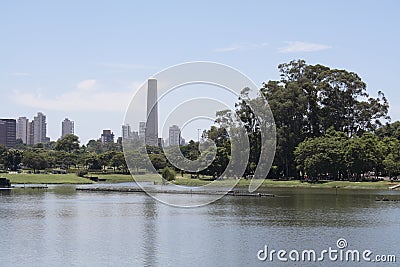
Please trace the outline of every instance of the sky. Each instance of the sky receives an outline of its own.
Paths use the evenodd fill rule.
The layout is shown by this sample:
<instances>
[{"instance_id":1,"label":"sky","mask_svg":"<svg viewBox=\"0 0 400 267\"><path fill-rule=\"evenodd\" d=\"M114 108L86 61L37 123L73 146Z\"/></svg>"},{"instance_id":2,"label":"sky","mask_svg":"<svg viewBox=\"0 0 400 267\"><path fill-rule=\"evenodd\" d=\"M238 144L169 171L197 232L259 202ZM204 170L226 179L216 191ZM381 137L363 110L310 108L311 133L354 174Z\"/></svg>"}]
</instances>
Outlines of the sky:
<instances>
[{"instance_id":1,"label":"sky","mask_svg":"<svg viewBox=\"0 0 400 267\"><path fill-rule=\"evenodd\" d=\"M170 66L191 61L211 61L228 65L241 71L259 85L266 81L280 78L276 65L296 59L303 59L310 64L319 64L355 72L367 83L367 91L374 97L380 89L384 92L390 103L390 115L393 121L400 119L398 70L400 35L399 1L319 1L102 1L98 0L92 1L11 1L6 0L0 2L0 118L17 118L22 115L32 119L39 111L47 115L48 136L55 141L61 136L61 122L65 117L75 121L75 131L82 143L99 138L103 129L111 129L117 136L121 136L121 128L126 110L137 88L156 73ZM197 132L195 124L186 134L185 139L197 139ZM137 131L138 125L132 125L133 129Z\"/></svg>"}]
</instances>

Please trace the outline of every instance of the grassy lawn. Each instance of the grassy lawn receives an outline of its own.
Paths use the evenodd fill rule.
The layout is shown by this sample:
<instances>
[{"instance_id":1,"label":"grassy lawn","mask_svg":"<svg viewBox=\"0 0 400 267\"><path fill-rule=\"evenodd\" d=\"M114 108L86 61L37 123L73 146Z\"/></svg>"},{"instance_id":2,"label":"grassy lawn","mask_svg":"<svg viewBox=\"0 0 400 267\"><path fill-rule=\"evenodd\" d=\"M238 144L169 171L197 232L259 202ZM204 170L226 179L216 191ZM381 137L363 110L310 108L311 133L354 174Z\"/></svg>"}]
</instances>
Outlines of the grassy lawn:
<instances>
[{"instance_id":1,"label":"grassy lawn","mask_svg":"<svg viewBox=\"0 0 400 267\"><path fill-rule=\"evenodd\" d=\"M0 174L0 177L4 177L10 179L11 183L16 184L89 184L96 183L89 179L80 177L73 173L65 174L29 174L24 173L20 174ZM134 180L131 175L115 174L90 174L90 172L88 176L98 177L102 179L106 179L105 183L114 183L133 182ZM142 175L135 175L135 180L139 182L153 182L159 180L157 175L151 174L146 174Z\"/></svg>"},{"instance_id":2,"label":"grassy lawn","mask_svg":"<svg viewBox=\"0 0 400 267\"><path fill-rule=\"evenodd\" d=\"M120 174L102 174L98 175L92 175L98 177L101 179L106 179L106 183L114 183L133 182L135 181L140 182L152 182L157 181L159 180L158 175L152 174L148 174L134 175L134 179L129 173L128 175Z\"/></svg>"},{"instance_id":3,"label":"grassy lawn","mask_svg":"<svg viewBox=\"0 0 400 267\"><path fill-rule=\"evenodd\" d=\"M261 186L262 188L275 187L312 188L332 188L336 187L348 189L387 189L391 186L397 184L389 181L371 182L361 182L335 181L317 184L308 183L297 180L286 181L264 180ZM88 184L95 183L86 178L82 178L73 173L67 174L27 174L0 174L0 177L4 177L10 179L11 183L16 184ZM116 183L131 182L135 181L140 182L154 182L159 183L161 182L159 176L155 174L149 174L135 175L133 179L131 175L115 174L95 174L91 175L102 179L106 179L105 183ZM178 174L174 183L178 185L191 186L201 186L210 183L209 181L195 179L191 179L189 175L184 175L184 177ZM213 185L222 187L231 186L237 182L236 188L244 188L249 186L251 180L240 179L239 181L230 179L228 180L222 180L214 181Z\"/></svg>"},{"instance_id":4,"label":"grassy lawn","mask_svg":"<svg viewBox=\"0 0 400 267\"><path fill-rule=\"evenodd\" d=\"M89 184L94 183L88 179L79 177L75 174L28 174L22 173L24 174L0 174L0 177L4 177L10 179L12 184L45 184Z\"/></svg>"},{"instance_id":5,"label":"grassy lawn","mask_svg":"<svg viewBox=\"0 0 400 267\"><path fill-rule=\"evenodd\" d=\"M304 182L297 180L286 181L264 180L261 186L262 188L269 187L282 187L305 188L334 188L336 187L348 189L387 189L391 186L397 184L386 181L372 182L359 182L339 181L335 181L318 184L315 184ZM217 186L230 186L237 182L239 183L235 186L238 188L243 187L248 187L250 183L250 180L241 179L240 181L234 180L223 180L212 182ZM177 177L175 184L189 186L200 186L210 183L207 181L203 181L203 180L183 178Z\"/></svg>"}]
</instances>

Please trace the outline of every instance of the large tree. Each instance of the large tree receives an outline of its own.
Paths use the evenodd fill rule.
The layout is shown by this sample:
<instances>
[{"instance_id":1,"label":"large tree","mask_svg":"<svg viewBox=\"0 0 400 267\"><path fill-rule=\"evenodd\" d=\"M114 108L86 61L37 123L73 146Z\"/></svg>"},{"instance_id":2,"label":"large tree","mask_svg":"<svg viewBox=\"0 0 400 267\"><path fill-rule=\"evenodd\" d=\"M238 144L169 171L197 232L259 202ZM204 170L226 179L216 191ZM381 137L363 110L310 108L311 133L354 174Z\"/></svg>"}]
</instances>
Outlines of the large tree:
<instances>
[{"instance_id":1,"label":"large tree","mask_svg":"<svg viewBox=\"0 0 400 267\"><path fill-rule=\"evenodd\" d=\"M37 171L35 170L40 170L44 169L48 167L48 163L44 154L40 153L38 153L35 151L25 150L27 151L24 151L22 163L26 166L33 169L35 173Z\"/></svg>"},{"instance_id":2,"label":"large tree","mask_svg":"<svg viewBox=\"0 0 400 267\"><path fill-rule=\"evenodd\" d=\"M70 153L75 151L79 149L79 139L76 135L70 134L67 135L58 140L55 146L55 150L64 151Z\"/></svg>"},{"instance_id":3,"label":"large tree","mask_svg":"<svg viewBox=\"0 0 400 267\"><path fill-rule=\"evenodd\" d=\"M374 130L382 124L382 120L388 119L388 103L382 92L378 92L378 98L370 97L366 91L366 85L356 73L343 70L334 69L321 65L309 65L303 60L300 60L278 65L281 76L280 81L270 81L263 84L262 91L268 101L274 116L277 129L277 150L274 164L287 176L298 176L295 165L293 150L307 137L314 137L324 135L329 128L343 132L350 137L354 135L360 136L365 132Z\"/></svg>"}]
</instances>

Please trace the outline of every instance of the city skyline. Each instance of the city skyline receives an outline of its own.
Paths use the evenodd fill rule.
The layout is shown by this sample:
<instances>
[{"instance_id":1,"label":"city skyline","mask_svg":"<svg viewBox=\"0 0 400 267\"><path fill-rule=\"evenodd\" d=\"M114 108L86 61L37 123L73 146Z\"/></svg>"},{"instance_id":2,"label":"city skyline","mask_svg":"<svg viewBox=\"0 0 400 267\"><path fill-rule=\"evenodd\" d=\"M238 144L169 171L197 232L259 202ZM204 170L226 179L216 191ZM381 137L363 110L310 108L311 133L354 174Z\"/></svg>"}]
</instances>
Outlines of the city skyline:
<instances>
[{"instance_id":1,"label":"city skyline","mask_svg":"<svg viewBox=\"0 0 400 267\"><path fill-rule=\"evenodd\" d=\"M75 132L84 143L97 138L102 129L111 128L115 132L120 131L127 105L138 87L157 72L167 67L184 62L201 60L218 62L229 65L242 71L261 87L263 82L270 80L280 80L277 65L295 59L304 59L310 64L317 64L356 72L367 84L367 91L374 97L380 89L384 92L390 103L390 114L393 121L400 119L400 107L395 103L400 97L396 72L400 52L397 48L400 38L397 33L399 2L390 0L383 5L375 1L366 1L360 6L358 2L338 1L329 2L311 1L306 6L301 2L291 2L289 10L286 2L260 2L255 6L222 1L183 4L176 2L159 3L156 10L151 3L126 1L118 5L108 6L90 2L80 3L78 8L72 3L55 3L46 0L39 3L27 1L22 9L16 2L6 2L1 7L0 29L4 34L0 55L3 63L0 67L2 102L0 106L0 116L6 118L16 118L41 111L47 115L48 137L55 141L60 135L59 123L67 116L75 121ZM148 15L139 11L132 15L133 10L152 10L155 23L147 23ZM190 139L197 140L196 130L184 134ZM221 22L221 14L225 14L227 4L231 9ZM94 20L88 19L88 14L96 14ZM154 40L156 36L162 43L142 40ZM243 14L251 14L245 19L240 19ZM100 20L111 15L112 20ZM266 10L277 11L266 14ZM286 11L286 19L281 18ZM206 21L203 14L207 14Z\"/></svg>"},{"instance_id":2,"label":"city skyline","mask_svg":"<svg viewBox=\"0 0 400 267\"><path fill-rule=\"evenodd\" d=\"M47 124L46 120L48 116L39 111L32 121L29 121L29 118L25 116L21 116L17 118L12 118L0 119L0 121L15 121L15 140L21 139L22 143L25 144L31 145L39 143L45 143L51 141L56 141L69 134L74 134L74 122L67 118L64 119L61 123L61 136L56 139L52 139L46 136L47 130ZM127 140L133 140L145 137L145 132L146 122L139 121L137 128L133 128L128 124L122 124L120 138ZM171 140L173 140L172 144L183 144L185 139L181 135L181 128L177 125L171 125L169 128L169 137L164 141L168 141L168 145L171 145ZM99 139L94 137L85 142L81 142L81 144L86 144L91 140L99 140L105 143L110 141L115 142L115 135L112 129L103 130ZM35 127L34 126L36 124L36 132L34 131ZM174 138L171 139L171 133ZM132 129L138 129L136 131Z\"/></svg>"}]
</instances>

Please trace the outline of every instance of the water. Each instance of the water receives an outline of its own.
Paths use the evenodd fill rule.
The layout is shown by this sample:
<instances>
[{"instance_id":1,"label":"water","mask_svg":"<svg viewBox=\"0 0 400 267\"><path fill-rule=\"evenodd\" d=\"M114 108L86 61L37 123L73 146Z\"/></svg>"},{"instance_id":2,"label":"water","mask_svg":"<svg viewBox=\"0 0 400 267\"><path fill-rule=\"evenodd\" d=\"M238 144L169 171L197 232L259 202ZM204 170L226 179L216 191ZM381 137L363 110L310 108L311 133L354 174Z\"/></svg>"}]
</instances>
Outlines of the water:
<instances>
[{"instance_id":1,"label":"water","mask_svg":"<svg viewBox=\"0 0 400 267\"><path fill-rule=\"evenodd\" d=\"M29 189L15 189L8 191L0 190L0 266L272 266L320 266L321 262L289 262L283 263L276 259L263 261L257 260L257 252L267 245L269 249L289 251L295 249L299 251L312 249L319 252L330 247L337 249L336 241L340 238L346 238L348 245L347 249L369 250L382 255L392 254L397 256L397 263L385 264L380 266L396 266L400 260L400 202L376 202L375 197L391 194L390 198L400 199L400 191L340 190L337 196L334 189L272 189L267 191L279 196L274 198L226 197L210 205L193 209L175 208L162 204L143 194L122 193L78 192L71 186L56 186L47 190ZM327 256L323 264L327 266L344 265L347 263L329 261ZM203 197L205 196L172 195L170 197ZM366 262L359 262L358 266L364 266ZM348 266L357 265L351 261Z\"/></svg>"}]
</instances>

